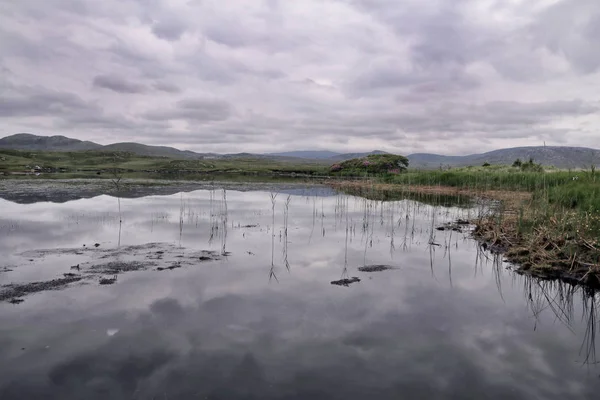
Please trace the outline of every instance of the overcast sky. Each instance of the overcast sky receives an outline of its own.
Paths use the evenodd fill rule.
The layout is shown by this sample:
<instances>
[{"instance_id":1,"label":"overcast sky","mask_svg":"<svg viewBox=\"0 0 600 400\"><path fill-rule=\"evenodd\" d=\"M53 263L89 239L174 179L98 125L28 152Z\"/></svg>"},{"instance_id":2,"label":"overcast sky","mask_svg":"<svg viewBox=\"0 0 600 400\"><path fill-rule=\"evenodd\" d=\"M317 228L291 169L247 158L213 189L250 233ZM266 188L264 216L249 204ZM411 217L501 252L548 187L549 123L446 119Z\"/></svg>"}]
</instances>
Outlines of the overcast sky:
<instances>
[{"instance_id":1,"label":"overcast sky","mask_svg":"<svg viewBox=\"0 0 600 400\"><path fill-rule=\"evenodd\" d=\"M600 148L600 0L165 0L0 0L0 137L20 132L67 136L106 144L118 141L135 141L156 145L167 145L203 152L262 152L305 149L327 149L341 151L385 150L399 153L428 152L463 154L524 145L576 145Z\"/></svg>"}]
</instances>

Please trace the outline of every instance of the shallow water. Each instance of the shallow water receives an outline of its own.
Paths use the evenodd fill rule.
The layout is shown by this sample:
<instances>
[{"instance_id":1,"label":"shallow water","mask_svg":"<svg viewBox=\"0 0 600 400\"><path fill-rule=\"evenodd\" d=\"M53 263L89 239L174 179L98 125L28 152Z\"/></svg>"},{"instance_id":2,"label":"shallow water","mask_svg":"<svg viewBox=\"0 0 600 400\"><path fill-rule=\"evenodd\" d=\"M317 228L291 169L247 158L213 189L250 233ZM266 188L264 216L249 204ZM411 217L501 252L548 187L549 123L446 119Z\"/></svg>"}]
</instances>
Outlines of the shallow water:
<instances>
[{"instance_id":1,"label":"shallow water","mask_svg":"<svg viewBox=\"0 0 600 400\"><path fill-rule=\"evenodd\" d=\"M273 187L261 191L209 190L121 199L121 216L116 197L104 195L59 203L31 202L21 193L19 203L0 199L0 271L0 285L51 280L72 272L85 278L64 288L25 295L21 304L0 303L0 399L248 399L417 399L593 399L600 390L600 379L594 351L597 300L578 288L527 279L512 273L502 261L482 251L467 234L433 229L449 221L476 216L478 209L438 207L410 200L381 202L339 194L325 188ZM113 285L99 285L99 279L113 277L95 268L108 262L143 262L141 269L119 273ZM394 268L371 272L358 271L366 265L386 265ZM361 280L343 287L330 282L354 276ZM215 259L200 260L203 254L215 254ZM163 266L177 264L177 269L157 270Z\"/></svg>"}]
</instances>

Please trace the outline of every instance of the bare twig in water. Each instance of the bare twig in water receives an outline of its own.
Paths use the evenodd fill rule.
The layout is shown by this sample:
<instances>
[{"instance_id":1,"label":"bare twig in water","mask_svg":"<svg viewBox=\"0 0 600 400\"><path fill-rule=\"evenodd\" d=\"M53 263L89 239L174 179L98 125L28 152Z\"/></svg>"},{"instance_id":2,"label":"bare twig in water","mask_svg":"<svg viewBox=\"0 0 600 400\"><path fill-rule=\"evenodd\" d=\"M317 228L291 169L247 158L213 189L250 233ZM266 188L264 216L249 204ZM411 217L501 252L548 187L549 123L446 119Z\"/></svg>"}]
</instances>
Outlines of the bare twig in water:
<instances>
[{"instance_id":1,"label":"bare twig in water","mask_svg":"<svg viewBox=\"0 0 600 400\"><path fill-rule=\"evenodd\" d=\"M120 247L121 236L122 218L121 206L120 197L121 187L121 183L123 176L122 172L118 169L117 164L117 154L113 158L113 163L114 165L110 172L111 174L111 182L115 188L116 192L116 196L118 201L119 227L118 242L118 246Z\"/></svg>"},{"instance_id":2,"label":"bare twig in water","mask_svg":"<svg viewBox=\"0 0 600 400\"><path fill-rule=\"evenodd\" d=\"M284 240L283 247L283 253L284 263L287 270L290 271L290 265L288 259L288 233L289 211L289 205L291 201L291 197L289 194L284 205L284 219L283 242Z\"/></svg>"},{"instance_id":3,"label":"bare twig in water","mask_svg":"<svg viewBox=\"0 0 600 400\"><path fill-rule=\"evenodd\" d=\"M275 272L274 258L275 236L275 214L276 198L278 194L271 191L270 196L272 207L272 219L271 242L271 248L272 252L271 257L271 265L269 273L269 282L274 278L278 282Z\"/></svg>"}]
</instances>

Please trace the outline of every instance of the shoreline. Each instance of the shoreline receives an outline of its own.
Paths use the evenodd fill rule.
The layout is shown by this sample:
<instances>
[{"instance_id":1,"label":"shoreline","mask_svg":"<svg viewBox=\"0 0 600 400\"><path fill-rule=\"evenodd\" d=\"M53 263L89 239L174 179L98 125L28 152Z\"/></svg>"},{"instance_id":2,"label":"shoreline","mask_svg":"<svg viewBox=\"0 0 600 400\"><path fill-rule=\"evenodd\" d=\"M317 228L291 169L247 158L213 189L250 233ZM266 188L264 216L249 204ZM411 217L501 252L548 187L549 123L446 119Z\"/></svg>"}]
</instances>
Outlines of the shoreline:
<instances>
[{"instance_id":1,"label":"shoreline","mask_svg":"<svg viewBox=\"0 0 600 400\"><path fill-rule=\"evenodd\" d=\"M366 182L337 182L329 184L335 189L358 194L381 192L387 192L448 196L464 196L475 199L499 201L494 213L469 220L475 227L472 237L480 243L484 249L501 256L507 262L515 266L514 271L520 274L526 274L540 279L551 280L558 279L574 285L583 285L595 289L600 288L600 265L594 262L600 255L600 246L588 239L566 235L559 229L560 217L551 216L530 231L524 230L521 226L540 216L535 214L544 211L535 208L532 192L501 190L482 190L445 186L427 186Z\"/></svg>"}]
</instances>

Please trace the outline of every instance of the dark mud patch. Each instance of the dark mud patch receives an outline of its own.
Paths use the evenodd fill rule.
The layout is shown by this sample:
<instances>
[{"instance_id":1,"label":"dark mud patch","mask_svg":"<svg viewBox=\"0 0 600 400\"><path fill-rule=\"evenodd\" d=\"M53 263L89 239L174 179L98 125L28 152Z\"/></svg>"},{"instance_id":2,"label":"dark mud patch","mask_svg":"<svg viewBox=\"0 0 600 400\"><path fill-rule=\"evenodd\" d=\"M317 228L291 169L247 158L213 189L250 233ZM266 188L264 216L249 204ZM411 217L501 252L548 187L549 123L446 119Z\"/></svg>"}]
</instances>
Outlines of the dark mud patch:
<instances>
[{"instance_id":1,"label":"dark mud patch","mask_svg":"<svg viewBox=\"0 0 600 400\"><path fill-rule=\"evenodd\" d=\"M9 301L15 304L12 300L23 300L19 298L27 295L49 290L59 290L64 288L73 283L81 281L83 277L65 277L47 281L27 283L25 284L11 284L2 286L0 290L0 301Z\"/></svg>"},{"instance_id":2,"label":"dark mud patch","mask_svg":"<svg viewBox=\"0 0 600 400\"><path fill-rule=\"evenodd\" d=\"M436 227L436 230L441 231L453 231L461 233L467 232L472 230L473 226L470 222L466 220L459 219L455 221L443 224L443 225Z\"/></svg>"},{"instance_id":3,"label":"dark mud patch","mask_svg":"<svg viewBox=\"0 0 600 400\"><path fill-rule=\"evenodd\" d=\"M116 275L111 278L102 278L99 280L99 284L102 285L111 285L117 282L117 275Z\"/></svg>"},{"instance_id":4,"label":"dark mud patch","mask_svg":"<svg viewBox=\"0 0 600 400\"><path fill-rule=\"evenodd\" d=\"M3 287L0 296L0 301L8 301L12 299L17 299L28 294L48 290L56 290L64 288L69 284L87 278L97 278L100 285L110 285L117 282L117 276L124 273L149 270L158 271L164 271L187 267L192 267L212 261L217 261L230 254L207 250L191 250L168 243L147 243L142 245L124 246L113 248L97 248L93 247L46 249L27 251L19 255L27 259L43 260L47 257L59 257L64 255L77 256L76 265L72 261L64 266L64 271L60 271L60 278L49 281L10 285Z\"/></svg>"},{"instance_id":5,"label":"dark mud patch","mask_svg":"<svg viewBox=\"0 0 600 400\"><path fill-rule=\"evenodd\" d=\"M83 248L66 248L50 249L46 249L32 250L21 253L20 256L28 258L31 260L43 258L48 256L59 255L82 255L99 252L98 250L90 248Z\"/></svg>"},{"instance_id":6,"label":"dark mud patch","mask_svg":"<svg viewBox=\"0 0 600 400\"><path fill-rule=\"evenodd\" d=\"M166 267L158 267L157 269L158 271L171 270L177 269L182 267L183 266L179 263L175 263L171 265Z\"/></svg>"},{"instance_id":7,"label":"dark mud patch","mask_svg":"<svg viewBox=\"0 0 600 400\"><path fill-rule=\"evenodd\" d=\"M142 252L149 252L153 250L157 251L156 254L163 254L166 252L172 252L178 249L175 245L164 243L147 243L139 245L124 246L113 248L104 248L88 246L84 245L79 248L66 248L44 249L29 250L19 254L22 257L32 259L38 259L50 256L71 255L80 255L93 257L106 258L115 257L119 255L137 255ZM159 250L163 253L158 253Z\"/></svg>"},{"instance_id":8,"label":"dark mud patch","mask_svg":"<svg viewBox=\"0 0 600 400\"><path fill-rule=\"evenodd\" d=\"M400 269L397 267L386 265L368 265L366 266L358 267L359 272L380 272L390 270Z\"/></svg>"},{"instance_id":9,"label":"dark mud patch","mask_svg":"<svg viewBox=\"0 0 600 400\"><path fill-rule=\"evenodd\" d=\"M90 266L90 271L98 272L108 274L116 274L124 272L128 272L149 269L157 265L151 262L127 261L111 261L111 262L100 264Z\"/></svg>"},{"instance_id":10,"label":"dark mud patch","mask_svg":"<svg viewBox=\"0 0 600 400\"><path fill-rule=\"evenodd\" d=\"M346 278L335 281L331 281L331 284L334 285L347 287L351 284L356 283L361 281L360 278L356 277L351 277L353 278Z\"/></svg>"}]
</instances>

